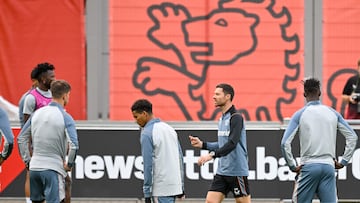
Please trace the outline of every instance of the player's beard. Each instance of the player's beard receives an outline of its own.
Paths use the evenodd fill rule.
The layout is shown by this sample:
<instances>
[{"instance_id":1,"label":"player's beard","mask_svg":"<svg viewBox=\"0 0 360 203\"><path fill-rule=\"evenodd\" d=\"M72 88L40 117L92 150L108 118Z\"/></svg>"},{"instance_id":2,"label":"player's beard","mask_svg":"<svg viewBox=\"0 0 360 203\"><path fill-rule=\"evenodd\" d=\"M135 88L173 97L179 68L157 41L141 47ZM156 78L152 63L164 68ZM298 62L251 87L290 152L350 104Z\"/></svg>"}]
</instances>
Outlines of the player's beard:
<instances>
[{"instance_id":1,"label":"player's beard","mask_svg":"<svg viewBox=\"0 0 360 203\"><path fill-rule=\"evenodd\" d=\"M53 81L46 81L44 84L45 87L49 90L51 87L51 82Z\"/></svg>"},{"instance_id":2,"label":"player's beard","mask_svg":"<svg viewBox=\"0 0 360 203\"><path fill-rule=\"evenodd\" d=\"M215 103L215 107L220 108L224 106L225 104L225 102L217 101L215 99L214 105Z\"/></svg>"}]
</instances>

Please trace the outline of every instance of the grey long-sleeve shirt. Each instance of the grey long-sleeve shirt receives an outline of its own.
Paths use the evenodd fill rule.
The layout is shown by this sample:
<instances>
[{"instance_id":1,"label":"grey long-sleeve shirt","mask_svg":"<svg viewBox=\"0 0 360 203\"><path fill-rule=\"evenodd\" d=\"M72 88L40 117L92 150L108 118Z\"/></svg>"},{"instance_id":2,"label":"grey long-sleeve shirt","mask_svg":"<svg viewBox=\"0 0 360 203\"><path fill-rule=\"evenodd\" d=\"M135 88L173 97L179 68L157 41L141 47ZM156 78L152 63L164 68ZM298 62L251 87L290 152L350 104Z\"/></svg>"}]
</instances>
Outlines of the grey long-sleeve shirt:
<instances>
[{"instance_id":1,"label":"grey long-sleeve shirt","mask_svg":"<svg viewBox=\"0 0 360 203\"><path fill-rule=\"evenodd\" d=\"M281 147L282 153L287 163L291 170L295 170L297 165L292 153L291 143L296 134L299 134L301 163L299 164L316 163L321 163L333 165L335 157L337 130L346 138L346 144L341 163L346 166L353 155L357 142L358 137L354 130L353 130L338 112L331 108L321 104L320 101L312 101L307 103L307 105L295 113L291 119L289 124L283 136L281 143Z\"/></svg>"},{"instance_id":2,"label":"grey long-sleeve shirt","mask_svg":"<svg viewBox=\"0 0 360 203\"><path fill-rule=\"evenodd\" d=\"M159 119L156 118L149 121L145 126L141 132L141 148L144 166L144 177L143 190L145 198L153 196L173 196L181 194L184 192L184 186L183 155L177 134L173 128Z\"/></svg>"},{"instance_id":3,"label":"grey long-sleeve shirt","mask_svg":"<svg viewBox=\"0 0 360 203\"><path fill-rule=\"evenodd\" d=\"M54 170L61 174L65 177L67 174L63 165L66 155L68 155L68 162L67 163L70 167L74 164L77 151L79 147L75 123L72 117L67 113L66 113L61 105L55 102L51 102L48 106L43 107L34 112L33 114L23 127L18 138L18 143L21 156L24 162L29 164L29 169L36 171L49 170ZM29 143L30 135L32 139L33 151L32 157L30 157L29 148ZM68 154L67 153L68 146L69 148Z\"/></svg>"}]
</instances>

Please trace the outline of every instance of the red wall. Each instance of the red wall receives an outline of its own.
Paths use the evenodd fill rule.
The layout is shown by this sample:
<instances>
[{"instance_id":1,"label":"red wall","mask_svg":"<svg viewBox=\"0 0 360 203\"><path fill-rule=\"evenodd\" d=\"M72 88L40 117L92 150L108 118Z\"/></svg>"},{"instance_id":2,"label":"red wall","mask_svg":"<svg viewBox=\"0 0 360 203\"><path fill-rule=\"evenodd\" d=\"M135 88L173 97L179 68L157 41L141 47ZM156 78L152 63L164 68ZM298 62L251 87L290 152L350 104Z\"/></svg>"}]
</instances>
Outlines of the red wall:
<instances>
[{"instance_id":1,"label":"red wall","mask_svg":"<svg viewBox=\"0 0 360 203\"><path fill-rule=\"evenodd\" d=\"M54 0L50 3L46 0L34 0L30 1L16 0L6 0L1 2L0 7L0 95L16 106L22 94L29 89L31 85L30 74L31 70L39 63L46 62L52 63L55 67L56 79L66 79L72 86L71 101L67 107L67 111L72 114L75 119L86 119L86 89L85 52L84 13L84 0Z\"/></svg>"},{"instance_id":2,"label":"red wall","mask_svg":"<svg viewBox=\"0 0 360 203\"><path fill-rule=\"evenodd\" d=\"M280 120L291 115L295 110L303 105L302 91L300 81L303 77L303 68L304 8L303 1L273 1L265 1L261 3L255 3L236 1L221 4L216 1L184 1L172 0L170 4L160 0L148 1L122 1L110 0L110 117L114 120L132 120L130 108L135 99L146 98L153 102L155 115L165 120L211 120L218 117L214 109L212 97L216 84L224 82L229 83L235 87L235 95L234 102L237 108L245 112L246 120Z\"/></svg>"},{"instance_id":3,"label":"red wall","mask_svg":"<svg viewBox=\"0 0 360 203\"><path fill-rule=\"evenodd\" d=\"M340 1L332 0L323 1L323 78L324 82L323 85L323 93L325 93L324 102L340 111L341 103L341 97L342 91L347 79L357 71L357 62L360 58L360 21L358 17L360 14L360 6L356 0Z\"/></svg>"},{"instance_id":4,"label":"red wall","mask_svg":"<svg viewBox=\"0 0 360 203\"><path fill-rule=\"evenodd\" d=\"M146 98L153 102L155 115L165 120L209 120L216 119L218 115L213 105L212 97L215 85L221 82L229 83L235 87L235 106L243 112L247 120L281 120L292 115L294 111L303 105L301 81L304 77L304 48L304 6L302 1L265 1L258 3L236 1L223 3L219 1L184 1L174 0L165 2L160 0L148 1L122 1L110 0L110 45L110 120L132 120L130 108L135 99ZM20 97L30 86L29 72L38 63L47 61L56 65L56 78L68 80L73 87L70 105L66 108L77 120L86 119L86 79L85 56L84 1L80 0L61 1L55 0L50 5L44 0L27 1L13 0L0 3L0 95L16 105ZM353 74L360 51L358 47L358 18L360 10L355 0L343 2L331 0L323 2L323 102L341 111L341 92L346 79Z\"/></svg>"}]
</instances>

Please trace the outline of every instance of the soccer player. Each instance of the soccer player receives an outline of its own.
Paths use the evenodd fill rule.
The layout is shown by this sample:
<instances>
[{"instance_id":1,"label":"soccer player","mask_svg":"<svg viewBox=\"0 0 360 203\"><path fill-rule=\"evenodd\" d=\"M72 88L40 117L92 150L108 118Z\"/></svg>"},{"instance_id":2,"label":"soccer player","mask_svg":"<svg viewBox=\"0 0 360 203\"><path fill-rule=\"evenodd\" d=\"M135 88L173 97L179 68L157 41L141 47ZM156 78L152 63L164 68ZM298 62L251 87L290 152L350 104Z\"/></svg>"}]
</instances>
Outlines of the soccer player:
<instances>
[{"instance_id":1,"label":"soccer player","mask_svg":"<svg viewBox=\"0 0 360 203\"><path fill-rule=\"evenodd\" d=\"M50 103L51 99L51 95L50 86L51 82L55 80L55 68L52 64L48 63L40 63L33 69L31 73L31 77L33 82L33 87L20 99L19 106L19 117L22 128L25 123L29 118L33 112L42 107ZM30 196L30 187L29 172L26 168L25 185L25 195L26 203L31 203ZM30 155L32 153L30 150Z\"/></svg>"},{"instance_id":2,"label":"soccer player","mask_svg":"<svg viewBox=\"0 0 360 203\"><path fill-rule=\"evenodd\" d=\"M355 132L348 124L338 112L328 106L322 105L319 99L321 94L319 80L312 78L304 80L304 97L306 98L307 104L293 115L286 130L285 131L281 143L281 147L282 153L290 170L298 174L293 195L293 202L306 203L311 203L315 193L322 202L337 202L337 197L335 173L335 169L340 169L348 164L354 152L358 138ZM336 148L336 139L338 130L345 138L346 142L345 150L340 162L337 161L335 152ZM300 164L297 165L292 153L291 143L293 139L298 134L300 142Z\"/></svg>"},{"instance_id":3,"label":"soccer player","mask_svg":"<svg viewBox=\"0 0 360 203\"><path fill-rule=\"evenodd\" d=\"M138 125L142 128L140 140L144 167L144 176L143 191L146 203L151 203L152 201L156 203L174 203L177 196L178 197L184 197L184 182L183 159L183 155L176 131L170 126L158 118L153 117L152 105L148 100L140 99L133 104L131 108L132 114Z\"/></svg>"},{"instance_id":4,"label":"soccer player","mask_svg":"<svg viewBox=\"0 0 360 203\"><path fill-rule=\"evenodd\" d=\"M65 179L75 162L76 154L79 147L75 123L74 119L64 109L69 101L71 87L66 81L60 80L52 82L51 86L52 100L50 104L35 111L31 116L22 129L18 138L19 151L23 160L30 172L30 199L34 202L43 202L45 199L47 203L57 203L65 199ZM31 157L29 148L30 136L32 141L33 152ZM66 155L69 157L66 162Z\"/></svg>"},{"instance_id":5,"label":"soccer player","mask_svg":"<svg viewBox=\"0 0 360 203\"><path fill-rule=\"evenodd\" d=\"M231 85L222 83L216 86L213 97L216 107L220 108L222 114L218 126L218 142L202 142L199 138L190 135L189 138L192 146L198 148L210 150L210 154L202 155L198 160L198 164L201 165L215 158L219 158L219 164L215 175L206 197L206 203L220 203L231 190L237 203L251 203L251 198L248 180L247 178L249 173L246 134L243 117L238 113L236 111L235 107L232 103L234 96L234 90Z\"/></svg>"},{"instance_id":6,"label":"soccer player","mask_svg":"<svg viewBox=\"0 0 360 203\"><path fill-rule=\"evenodd\" d=\"M26 95L24 103L23 114L24 123L25 123L33 112L38 109L50 103L51 99L51 93L50 88L51 82L55 80L55 68L52 64L48 63L42 63L37 65L33 71L35 72L37 77L36 80L38 81L37 85L38 84L36 88L34 88Z\"/></svg>"}]
</instances>

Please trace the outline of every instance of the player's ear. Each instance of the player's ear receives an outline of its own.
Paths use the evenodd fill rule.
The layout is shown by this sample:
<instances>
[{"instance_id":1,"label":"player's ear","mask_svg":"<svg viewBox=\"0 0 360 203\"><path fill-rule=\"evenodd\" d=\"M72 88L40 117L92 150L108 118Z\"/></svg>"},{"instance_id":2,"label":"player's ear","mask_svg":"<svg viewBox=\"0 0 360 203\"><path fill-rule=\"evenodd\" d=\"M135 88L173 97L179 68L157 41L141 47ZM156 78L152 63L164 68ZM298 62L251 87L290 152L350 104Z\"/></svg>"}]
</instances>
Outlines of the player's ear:
<instances>
[{"instance_id":1,"label":"player's ear","mask_svg":"<svg viewBox=\"0 0 360 203\"><path fill-rule=\"evenodd\" d=\"M226 94L226 96L230 101L231 99L231 94Z\"/></svg>"}]
</instances>

